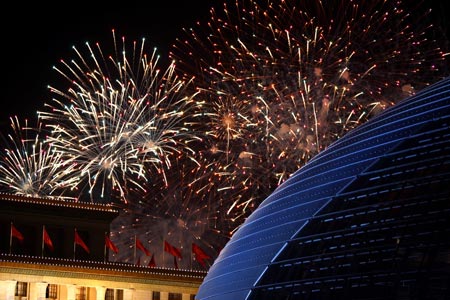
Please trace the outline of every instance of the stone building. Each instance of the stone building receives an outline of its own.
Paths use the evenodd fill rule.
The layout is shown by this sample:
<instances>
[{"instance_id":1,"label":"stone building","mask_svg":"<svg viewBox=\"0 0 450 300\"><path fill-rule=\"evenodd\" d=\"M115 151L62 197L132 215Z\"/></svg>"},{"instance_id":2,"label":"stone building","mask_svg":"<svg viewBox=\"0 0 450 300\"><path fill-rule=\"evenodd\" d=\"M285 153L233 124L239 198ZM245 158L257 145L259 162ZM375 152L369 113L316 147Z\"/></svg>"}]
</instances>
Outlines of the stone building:
<instances>
[{"instance_id":1,"label":"stone building","mask_svg":"<svg viewBox=\"0 0 450 300\"><path fill-rule=\"evenodd\" d=\"M206 273L201 271L161 268L112 262L108 261L110 248L106 246L106 239L109 235L111 221L118 216L119 210L111 205L65 201L36 198L5 194L0 194L0 300L145 300L187 300L194 299L198 288Z\"/></svg>"}]
</instances>

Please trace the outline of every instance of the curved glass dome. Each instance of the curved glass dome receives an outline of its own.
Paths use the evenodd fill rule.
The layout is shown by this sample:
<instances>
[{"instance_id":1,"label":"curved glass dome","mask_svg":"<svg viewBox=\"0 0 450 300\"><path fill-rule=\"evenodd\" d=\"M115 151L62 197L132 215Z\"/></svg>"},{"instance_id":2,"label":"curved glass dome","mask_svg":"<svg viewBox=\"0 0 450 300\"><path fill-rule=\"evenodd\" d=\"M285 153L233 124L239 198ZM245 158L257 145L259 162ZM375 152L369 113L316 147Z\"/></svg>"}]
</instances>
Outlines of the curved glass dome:
<instances>
[{"instance_id":1,"label":"curved glass dome","mask_svg":"<svg viewBox=\"0 0 450 300\"><path fill-rule=\"evenodd\" d=\"M450 78L447 78L394 106L352 131L315 157L268 197L249 217L226 245L210 269L195 299L304 299L355 298L359 299L420 298L424 295L438 300L449 294L450 262Z\"/></svg>"}]
</instances>

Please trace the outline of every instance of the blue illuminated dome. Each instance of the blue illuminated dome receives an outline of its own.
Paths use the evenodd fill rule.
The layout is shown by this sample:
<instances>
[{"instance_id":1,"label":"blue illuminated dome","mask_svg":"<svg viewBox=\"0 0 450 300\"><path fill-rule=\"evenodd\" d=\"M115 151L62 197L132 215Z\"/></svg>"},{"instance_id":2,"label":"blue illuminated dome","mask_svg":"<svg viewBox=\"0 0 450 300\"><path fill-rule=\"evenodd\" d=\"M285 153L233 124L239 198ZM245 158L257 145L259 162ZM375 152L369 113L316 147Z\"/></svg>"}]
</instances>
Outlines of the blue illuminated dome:
<instances>
[{"instance_id":1,"label":"blue illuminated dome","mask_svg":"<svg viewBox=\"0 0 450 300\"><path fill-rule=\"evenodd\" d=\"M352 131L319 154L270 195L249 217L226 245L210 269L199 290L196 299L218 300L223 299L392 299L447 299L450 291L450 78L446 78L394 106Z\"/></svg>"}]
</instances>

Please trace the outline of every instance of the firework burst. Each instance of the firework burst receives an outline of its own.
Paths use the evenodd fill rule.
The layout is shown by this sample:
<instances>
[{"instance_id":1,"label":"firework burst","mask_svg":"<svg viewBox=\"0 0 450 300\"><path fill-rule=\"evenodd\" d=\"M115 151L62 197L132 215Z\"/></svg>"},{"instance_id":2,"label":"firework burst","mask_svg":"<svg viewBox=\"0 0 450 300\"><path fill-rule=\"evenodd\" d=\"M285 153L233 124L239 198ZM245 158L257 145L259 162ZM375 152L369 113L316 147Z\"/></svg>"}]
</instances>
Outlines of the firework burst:
<instances>
[{"instance_id":1,"label":"firework burst","mask_svg":"<svg viewBox=\"0 0 450 300\"><path fill-rule=\"evenodd\" d=\"M64 191L71 188L75 182L70 174L73 170L73 164L69 161L63 159L61 155L48 142L47 144L41 136L42 132L42 126L29 127L27 120L22 127L18 118L10 118L12 133L3 139L5 143L5 148L0 157L0 183L3 192L33 197L72 199L68 196L65 196Z\"/></svg>"},{"instance_id":2,"label":"firework burst","mask_svg":"<svg viewBox=\"0 0 450 300\"><path fill-rule=\"evenodd\" d=\"M114 55L106 56L98 43L93 49L88 42L86 59L81 52L74 48L77 57L69 63L62 60L61 67L55 67L56 71L66 79L69 86L64 89L50 88L55 97L52 102L46 105L47 111L39 112L40 118L45 121L52 134L47 138L65 158L76 163L78 167L79 188L87 187L92 202L99 194L103 198L114 191L121 200L126 200L128 190L135 188L143 189L142 182L156 174L165 178L165 171L171 167L171 160L184 153L193 153L189 145L196 138L186 127L184 119L194 103L192 96L184 93L191 80L180 80L174 73L175 64L171 63L164 72L158 68L159 57L154 49L147 57L144 40L140 45L135 42L128 48L123 38L120 49L113 30L114 44Z\"/></svg>"},{"instance_id":3,"label":"firework burst","mask_svg":"<svg viewBox=\"0 0 450 300\"><path fill-rule=\"evenodd\" d=\"M223 213L225 208L213 198L202 198L206 193L199 193L203 179L202 176L209 175L203 164L198 164L188 159L175 163L176 167L171 169L168 177L170 181L166 188L164 183L153 182L153 186L147 188L150 192L134 197L142 200L131 203L122 211L122 215L113 222L111 232L115 244L121 249L119 253L110 255L111 260L135 263L139 260L141 264L148 265L152 256L156 266L174 268L174 258L164 250L164 242L168 242L180 251L182 258L178 258L177 266L186 269L202 269L206 267L201 265L196 261L191 248L194 243L212 258L215 257L228 240L236 225ZM144 255L136 246L135 239L139 239L150 252L151 256ZM212 263L211 259L206 263Z\"/></svg>"},{"instance_id":4,"label":"firework burst","mask_svg":"<svg viewBox=\"0 0 450 300\"><path fill-rule=\"evenodd\" d=\"M177 60L179 68L185 75L196 74L196 85L201 92L198 98L201 104L197 117L207 145L201 152L202 161L210 164L214 187L205 189L216 194L216 198L229 203L229 212L236 216L249 214L252 201L254 207L312 157L343 135L383 109L443 77L448 70L448 61L438 42L430 39L431 25L424 22L426 15L419 8L407 12L399 1L382 1L358 3L351 1L259 1L245 0L224 6L223 11L211 10L211 18L207 25L186 30L187 38L174 44L171 56ZM232 213L233 208L242 211Z\"/></svg>"}]
</instances>

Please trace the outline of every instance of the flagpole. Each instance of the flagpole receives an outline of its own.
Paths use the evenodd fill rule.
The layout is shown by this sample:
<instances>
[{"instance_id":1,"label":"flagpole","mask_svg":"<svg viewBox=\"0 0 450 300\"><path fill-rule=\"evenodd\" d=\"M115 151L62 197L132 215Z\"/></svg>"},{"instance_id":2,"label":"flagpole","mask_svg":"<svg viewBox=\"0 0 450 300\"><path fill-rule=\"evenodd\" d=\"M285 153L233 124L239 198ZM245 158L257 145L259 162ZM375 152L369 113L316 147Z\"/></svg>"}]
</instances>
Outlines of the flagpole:
<instances>
[{"instance_id":1,"label":"flagpole","mask_svg":"<svg viewBox=\"0 0 450 300\"><path fill-rule=\"evenodd\" d=\"M136 241L137 243L136 238L136 233L134 236L134 255L133 264L137 263L136 262Z\"/></svg>"},{"instance_id":2,"label":"flagpole","mask_svg":"<svg viewBox=\"0 0 450 300\"><path fill-rule=\"evenodd\" d=\"M106 246L106 238L107 232L105 232L105 234L104 241L105 239L104 244L104 262L106 262L106 255L107 251Z\"/></svg>"},{"instance_id":3,"label":"flagpole","mask_svg":"<svg viewBox=\"0 0 450 300\"><path fill-rule=\"evenodd\" d=\"M45 225L43 225L42 236L42 244L41 253L41 257L43 257L44 251L44 237Z\"/></svg>"},{"instance_id":4,"label":"flagpole","mask_svg":"<svg viewBox=\"0 0 450 300\"><path fill-rule=\"evenodd\" d=\"M9 253L11 256L12 242L12 229L13 223L11 220L10 233L10 238L9 249Z\"/></svg>"},{"instance_id":5,"label":"flagpole","mask_svg":"<svg viewBox=\"0 0 450 300\"><path fill-rule=\"evenodd\" d=\"M191 242L190 257L190 268L192 271L193 265L193 254L194 256L192 249L193 246Z\"/></svg>"},{"instance_id":6,"label":"flagpole","mask_svg":"<svg viewBox=\"0 0 450 300\"><path fill-rule=\"evenodd\" d=\"M76 255L75 257L76 247L75 235L76 233L76 228L75 228L74 232L74 236L73 251L73 258L75 261Z\"/></svg>"},{"instance_id":7,"label":"flagpole","mask_svg":"<svg viewBox=\"0 0 450 300\"><path fill-rule=\"evenodd\" d=\"M163 263L163 267L166 267L165 262L165 238L163 238L162 249L163 247L162 252L162 257L163 259L162 258Z\"/></svg>"}]
</instances>

